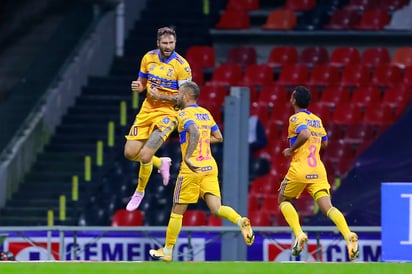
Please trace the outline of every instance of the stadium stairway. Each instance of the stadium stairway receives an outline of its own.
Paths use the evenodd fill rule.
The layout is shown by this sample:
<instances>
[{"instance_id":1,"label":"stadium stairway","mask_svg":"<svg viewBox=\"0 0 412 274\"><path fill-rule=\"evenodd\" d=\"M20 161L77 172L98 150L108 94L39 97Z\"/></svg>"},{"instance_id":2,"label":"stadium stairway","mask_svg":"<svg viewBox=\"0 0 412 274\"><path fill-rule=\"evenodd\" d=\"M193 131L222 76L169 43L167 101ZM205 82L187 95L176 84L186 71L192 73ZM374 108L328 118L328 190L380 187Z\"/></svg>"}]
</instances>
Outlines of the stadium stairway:
<instances>
[{"instance_id":1,"label":"stadium stairway","mask_svg":"<svg viewBox=\"0 0 412 274\"><path fill-rule=\"evenodd\" d=\"M0 212L0 226L26 226L47 225L47 211L53 210L55 218L54 224L79 225L110 225L111 216L116 209L124 207L135 186L138 164L125 160L123 156L124 138L137 110L131 107L130 81L136 78L140 59L146 51L156 47L156 30L163 26L172 26L176 28L178 36L177 51L183 56L189 46L197 44L209 44L208 19L199 20L202 1L174 1L174 7L168 7L167 12L156 8L160 5L169 6L167 1L156 0L150 1L146 9L129 34L125 44L125 53L123 57L115 57L109 75L102 77L90 77L87 86L83 87L81 94L65 116L44 151L39 154L37 160L17 191ZM166 225L170 200L165 198L172 190L172 183L166 188L160 184L148 182L151 188L147 192L156 194L146 196L141 208L145 211L159 210L150 216L145 215L146 225ZM115 125L115 144L112 148L107 146L108 125L111 120ZM103 141L103 166L96 166L96 149L98 140ZM119 125L121 101L127 102L127 125ZM72 176L78 176L79 196L78 201L72 201ZM86 178L84 165L86 156L91 156L91 179ZM64 219L60 219L59 207L62 194L66 199ZM169 149L166 144L158 153L166 154ZM152 176L151 180L160 181L160 175ZM141 94L141 100L145 94Z\"/></svg>"}]
</instances>

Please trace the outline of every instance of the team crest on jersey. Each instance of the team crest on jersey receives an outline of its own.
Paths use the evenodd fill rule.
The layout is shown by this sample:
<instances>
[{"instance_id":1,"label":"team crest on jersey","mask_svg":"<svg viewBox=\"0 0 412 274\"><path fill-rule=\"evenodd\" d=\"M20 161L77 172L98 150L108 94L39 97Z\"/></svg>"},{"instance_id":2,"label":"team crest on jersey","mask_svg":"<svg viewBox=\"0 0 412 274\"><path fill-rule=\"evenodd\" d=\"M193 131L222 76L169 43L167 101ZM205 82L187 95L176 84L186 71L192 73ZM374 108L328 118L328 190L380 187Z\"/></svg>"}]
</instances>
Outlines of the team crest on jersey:
<instances>
[{"instance_id":1,"label":"team crest on jersey","mask_svg":"<svg viewBox=\"0 0 412 274\"><path fill-rule=\"evenodd\" d=\"M167 74L168 77L172 77L173 75L173 69L171 68L169 68Z\"/></svg>"},{"instance_id":2,"label":"team crest on jersey","mask_svg":"<svg viewBox=\"0 0 412 274\"><path fill-rule=\"evenodd\" d=\"M184 116L186 114L184 113L186 112L182 111L177 115L180 116Z\"/></svg>"},{"instance_id":3,"label":"team crest on jersey","mask_svg":"<svg viewBox=\"0 0 412 274\"><path fill-rule=\"evenodd\" d=\"M170 118L168 117L164 117L162 121L164 124L168 124L170 122Z\"/></svg>"},{"instance_id":4,"label":"team crest on jersey","mask_svg":"<svg viewBox=\"0 0 412 274\"><path fill-rule=\"evenodd\" d=\"M187 66L187 67L184 68L185 71L189 73L191 70L189 69L191 68Z\"/></svg>"},{"instance_id":5,"label":"team crest on jersey","mask_svg":"<svg viewBox=\"0 0 412 274\"><path fill-rule=\"evenodd\" d=\"M156 64L151 64L149 68L150 71L153 71L155 68Z\"/></svg>"},{"instance_id":6,"label":"team crest on jersey","mask_svg":"<svg viewBox=\"0 0 412 274\"><path fill-rule=\"evenodd\" d=\"M291 118L291 122L296 122L297 118L298 117L294 116Z\"/></svg>"}]
</instances>

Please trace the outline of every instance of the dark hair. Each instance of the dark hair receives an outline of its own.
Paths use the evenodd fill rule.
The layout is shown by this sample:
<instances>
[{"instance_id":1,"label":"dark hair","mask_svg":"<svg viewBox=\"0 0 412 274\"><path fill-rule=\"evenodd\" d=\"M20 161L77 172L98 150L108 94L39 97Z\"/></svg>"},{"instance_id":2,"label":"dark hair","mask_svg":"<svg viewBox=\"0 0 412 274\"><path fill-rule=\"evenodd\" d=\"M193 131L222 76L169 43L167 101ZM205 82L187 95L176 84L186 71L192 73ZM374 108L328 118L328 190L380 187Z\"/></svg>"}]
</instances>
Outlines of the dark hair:
<instances>
[{"instance_id":1,"label":"dark hair","mask_svg":"<svg viewBox=\"0 0 412 274\"><path fill-rule=\"evenodd\" d=\"M157 40L160 40L161 36L165 35L165 34L169 35L173 35L175 38L176 40L176 34L175 30L171 29L173 28L165 27L161 27L163 28L159 28L157 32Z\"/></svg>"},{"instance_id":2,"label":"dark hair","mask_svg":"<svg viewBox=\"0 0 412 274\"><path fill-rule=\"evenodd\" d=\"M200 89L198 85L195 82L191 81L187 81L182 84L181 83L181 87L185 88L189 88L191 92L191 95L194 100L197 100L199 97L200 93Z\"/></svg>"},{"instance_id":3,"label":"dark hair","mask_svg":"<svg viewBox=\"0 0 412 274\"><path fill-rule=\"evenodd\" d=\"M307 108L309 105L311 101L311 95L310 90L303 86L297 86L295 89L294 96L297 106L301 108Z\"/></svg>"}]
</instances>

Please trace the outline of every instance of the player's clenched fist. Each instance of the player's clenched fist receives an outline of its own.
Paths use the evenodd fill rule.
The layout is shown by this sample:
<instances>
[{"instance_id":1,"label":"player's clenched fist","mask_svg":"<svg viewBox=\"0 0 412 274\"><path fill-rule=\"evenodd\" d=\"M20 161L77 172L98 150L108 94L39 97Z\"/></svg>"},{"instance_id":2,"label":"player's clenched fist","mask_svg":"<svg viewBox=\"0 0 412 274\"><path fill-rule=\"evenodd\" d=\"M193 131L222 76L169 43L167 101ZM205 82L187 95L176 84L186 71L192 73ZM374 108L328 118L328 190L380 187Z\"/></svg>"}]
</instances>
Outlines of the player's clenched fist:
<instances>
[{"instance_id":1,"label":"player's clenched fist","mask_svg":"<svg viewBox=\"0 0 412 274\"><path fill-rule=\"evenodd\" d=\"M132 81L131 86L132 91L137 92L142 92L144 88L141 82L142 81L135 80L137 81Z\"/></svg>"}]
</instances>

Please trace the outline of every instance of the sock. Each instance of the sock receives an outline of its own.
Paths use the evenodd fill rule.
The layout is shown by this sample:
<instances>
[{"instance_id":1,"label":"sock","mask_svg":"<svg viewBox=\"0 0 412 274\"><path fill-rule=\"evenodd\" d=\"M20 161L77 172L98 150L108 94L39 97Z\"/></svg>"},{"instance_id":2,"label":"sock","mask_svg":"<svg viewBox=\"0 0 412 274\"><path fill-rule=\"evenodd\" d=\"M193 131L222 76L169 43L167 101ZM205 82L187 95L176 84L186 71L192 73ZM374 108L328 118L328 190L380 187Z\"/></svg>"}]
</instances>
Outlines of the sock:
<instances>
[{"instance_id":1,"label":"sock","mask_svg":"<svg viewBox=\"0 0 412 274\"><path fill-rule=\"evenodd\" d=\"M153 169L153 163L151 162L144 164L141 161L140 163L140 167L138 177L138 184L136 190L138 192L144 192L145 189Z\"/></svg>"},{"instance_id":2,"label":"sock","mask_svg":"<svg viewBox=\"0 0 412 274\"><path fill-rule=\"evenodd\" d=\"M327 212L326 214L335 224L346 241L347 240L350 233L350 230L348 226L345 218L341 212L337 208L333 207L331 207Z\"/></svg>"},{"instance_id":3,"label":"sock","mask_svg":"<svg viewBox=\"0 0 412 274\"><path fill-rule=\"evenodd\" d=\"M223 218L224 218L231 222L235 224L238 224L238 222L241 217L232 207L226 206L220 206L220 207L217 212L217 216Z\"/></svg>"},{"instance_id":4,"label":"sock","mask_svg":"<svg viewBox=\"0 0 412 274\"><path fill-rule=\"evenodd\" d=\"M303 232L299 221L299 217L297 212L293 205L289 202L284 201L279 206L282 213L285 219L291 228L297 238L299 234Z\"/></svg>"},{"instance_id":5,"label":"sock","mask_svg":"<svg viewBox=\"0 0 412 274\"><path fill-rule=\"evenodd\" d=\"M161 164L161 159L159 157L155 156L154 155L152 159L153 165L154 167L159 168L160 168Z\"/></svg>"},{"instance_id":6,"label":"sock","mask_svg":"<svg viewBox=\"0 0 412 274\"><path fill-rule=\"evenodd\" d=\"M172 250L176 242L178 236L181 230L182 224L183 215L172 213L171 213L168 225L167 227L165 245L165 251L168 250Z\"/></svg>"}]
</instances>

